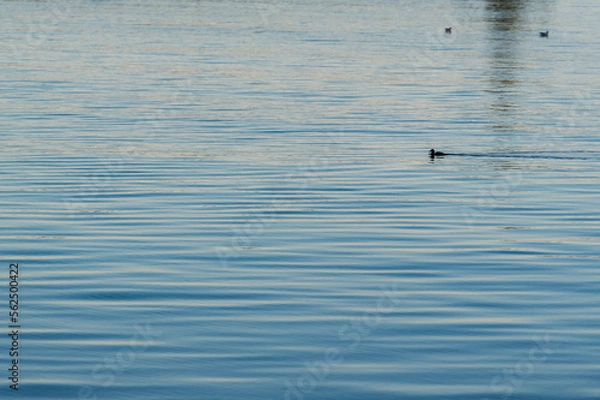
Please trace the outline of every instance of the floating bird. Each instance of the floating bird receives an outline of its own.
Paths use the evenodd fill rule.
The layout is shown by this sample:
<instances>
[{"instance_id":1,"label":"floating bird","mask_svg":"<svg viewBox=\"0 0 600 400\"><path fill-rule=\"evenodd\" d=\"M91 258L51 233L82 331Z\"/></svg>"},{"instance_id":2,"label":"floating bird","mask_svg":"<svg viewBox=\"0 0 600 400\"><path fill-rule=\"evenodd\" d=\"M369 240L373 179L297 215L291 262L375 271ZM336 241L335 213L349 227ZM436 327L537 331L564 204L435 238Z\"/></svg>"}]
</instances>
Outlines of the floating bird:
<instances>
[{"instance_id":1,"label":"floating bird","mask_svg":"<svg viewBox=\"0 0 600 400\"><path fill-rule=\"evenodd\" d=\"M549 31L544 31L546 32L539 32L540 36L543 37L549 37Z\"/></svg>"},{"instance_id":2,"label":"floating bird","mask_svg":"<svg viewBox=\"0 0 600 400\"><path fill-rule=\"evenodd\" d=\"M446 27L445 30L446 33L452 33L452 27Z\"/></svg>"},{"instance_id":3,"label":"floating bird","mask_svg":"<svg viewBox=\"0 0 600 400\"><path fill-rule=\"evenodd\" d=\"M430 157L433 158L437 156L445 156L449 154L440 151L436 151L433 149L432 148L429 152Z\"/></svg>"}]
</instances>

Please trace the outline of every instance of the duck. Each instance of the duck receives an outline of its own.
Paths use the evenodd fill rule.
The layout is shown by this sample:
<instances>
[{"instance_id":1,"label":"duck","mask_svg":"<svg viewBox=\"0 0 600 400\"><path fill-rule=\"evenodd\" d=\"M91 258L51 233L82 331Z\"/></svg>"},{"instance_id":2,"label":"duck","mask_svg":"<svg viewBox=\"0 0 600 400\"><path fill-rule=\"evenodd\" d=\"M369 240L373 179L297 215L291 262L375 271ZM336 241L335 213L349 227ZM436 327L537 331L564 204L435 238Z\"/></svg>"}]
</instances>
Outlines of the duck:
<instances>
[{"instance_id":1,"label":"duck","mask_svg":"<svg viewBox=\"0 0 600 400\"><path fill-rule=\"evenodd\" d=\"M452 33L452 27L446 27L445 30L446 33Z\"/></svg>"},{"instance_id":2,"label":"duck","mask_svg":"<svg viewBox=\"0 0 600 400\"><path fill-rule=\"evenodd\" d=\"M549 31L544 31L546 32L539 32L540 36L543 37L549 37Z\"/></svg>"},{"instance_id":3,"label":"duck","mask_svg":"<svg viewBox=\"0 0 600 400\"><path fill-rule=\"evenodd\" d=\"M435 158L433 157L440 156L445 156L449 154L439 151L435 151L434 149L430 149L429 153L430 157Z\"/></svg>"}]
</instances>

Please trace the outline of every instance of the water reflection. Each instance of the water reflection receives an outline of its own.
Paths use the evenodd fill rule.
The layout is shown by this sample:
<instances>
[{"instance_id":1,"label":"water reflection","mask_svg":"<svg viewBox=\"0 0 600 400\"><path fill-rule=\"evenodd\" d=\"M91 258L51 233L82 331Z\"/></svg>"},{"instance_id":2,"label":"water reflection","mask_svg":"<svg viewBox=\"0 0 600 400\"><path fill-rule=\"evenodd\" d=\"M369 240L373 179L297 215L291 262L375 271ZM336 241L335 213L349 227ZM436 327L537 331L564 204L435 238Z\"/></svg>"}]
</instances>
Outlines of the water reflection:
<instances>
[{"instance_id":1,"label":"water reflection","mask_svg":"<svg viewBox=\"0 0 600 400\"><path fill-rule=\"evenodd\" d=\"M488 21L495 29L509 32L514 30L523 22L523 11L526 9L527 1L521 0L488 0L486 3L486 8Z\"/></svg>"},{"instance_id":2,"label":"water reflection","mask_svg":"<svg viewBox=\"0 0 600 400\"><path fill-rule=\"evenodd\" d=\"M518 93L523 65L520 59L519 50L519 33L524 22L527 9L525 1L517 0L491 0L486 2L486 12L485 17L490 29L489 43L490 47L490 91L496 94L490 106L494 115L498 117L498 121L495 127L503 131L515 129L515 116L519 110Z\"/></svg>"}]
</instances>

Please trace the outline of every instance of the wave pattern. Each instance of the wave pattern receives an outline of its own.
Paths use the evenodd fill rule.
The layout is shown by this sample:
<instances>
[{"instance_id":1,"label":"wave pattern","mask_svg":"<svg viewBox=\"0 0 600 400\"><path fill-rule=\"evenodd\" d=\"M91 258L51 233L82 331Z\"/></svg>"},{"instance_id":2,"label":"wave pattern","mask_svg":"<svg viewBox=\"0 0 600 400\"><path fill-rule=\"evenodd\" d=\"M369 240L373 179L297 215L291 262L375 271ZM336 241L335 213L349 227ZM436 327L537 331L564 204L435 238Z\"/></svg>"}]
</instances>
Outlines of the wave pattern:
<instances>
[{"instance_id":1,"label":"wave pattern","mask_svg":"<svg viewBox=\"0 0 600 400\"><path fill-rule=\"evenodd\" d=\"M8 58L2 60L0 169L1 251L6 264L19 261L22 273L22 399L361 399L586 399L598 397L597 370L600 216L596 205L600 194L597 95L587 88L598 77L588 49L599 37L592 20L580 19L594 4L581 0L553 9L544 2L515 9L482 1L463 9L443 0L432 4L346 1L328 5L305 2L151 2L10 2L1 19ZM429 148L483 157L428 158ZM542 25L566 28L541 41L537 32ZM442 32L445 24L455 27L451 36Z\"/></svg>"}]
</instances>

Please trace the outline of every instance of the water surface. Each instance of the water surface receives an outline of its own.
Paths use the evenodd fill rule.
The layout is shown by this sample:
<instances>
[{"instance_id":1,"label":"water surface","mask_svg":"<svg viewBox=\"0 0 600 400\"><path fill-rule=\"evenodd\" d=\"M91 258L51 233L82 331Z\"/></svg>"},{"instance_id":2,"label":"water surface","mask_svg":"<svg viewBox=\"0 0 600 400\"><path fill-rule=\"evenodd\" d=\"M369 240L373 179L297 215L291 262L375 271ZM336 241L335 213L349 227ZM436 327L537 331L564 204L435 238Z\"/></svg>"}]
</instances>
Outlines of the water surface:
<instances>
[{"instance_id":1,"label":"water surface","mask_svg":"<svg viewBox=\"0 0 600 400\"><path fill-rule=\"evenodd\" d=\"M599 230L600 160L597 57L600 39L596 23L599 10L594 1L315 1L23 1L2 1L0 99L1 247L4 263L19 262L21 269L21 386L18 396L23 399L480 399L598 399ZM429 159L430 147L460 155Z\"/></svg>"}]
</instances>

